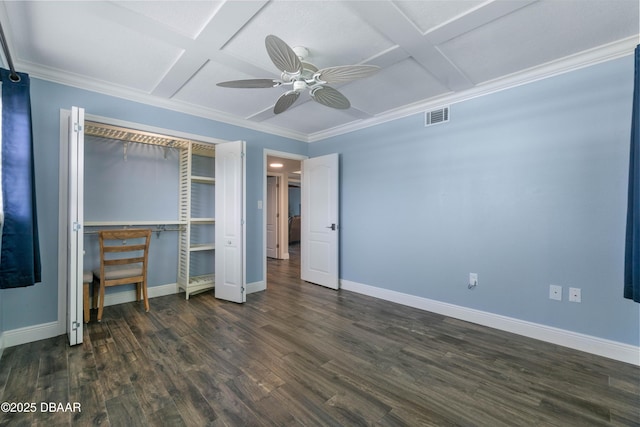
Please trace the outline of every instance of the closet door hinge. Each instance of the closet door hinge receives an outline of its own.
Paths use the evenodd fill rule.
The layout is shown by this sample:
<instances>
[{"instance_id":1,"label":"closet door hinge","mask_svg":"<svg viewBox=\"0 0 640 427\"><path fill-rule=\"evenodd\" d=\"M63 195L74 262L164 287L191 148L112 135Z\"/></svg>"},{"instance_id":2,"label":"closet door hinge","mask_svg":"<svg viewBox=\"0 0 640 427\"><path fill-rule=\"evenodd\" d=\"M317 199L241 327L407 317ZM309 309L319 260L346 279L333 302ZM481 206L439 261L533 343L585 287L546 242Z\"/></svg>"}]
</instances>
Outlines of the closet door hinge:
<instances>
[{"instance_id":1,"label":"closet door hinge","mask_svg":"<svg viewBox=\"0 0 640 427\"><path fill-rule=\"evenodd\" d=\"M72 230L76 232L80 230L82 227L82 225L81 224L77 222L73 222L72 229Z\"/></svg>"},{"instance_id":2,"label":"closet door hinge","mask_svg":"<svg viewBox=\"0 0 640 427\"><path fill-rule=\"evenodd\" d=\"M80 323L76 321L73 321L71 326L73 331L78 330L80 326Z\"/></svg>"},{"instance_id":3,"label":"closet door hinge","mask_svg":"<svg viewBox=\"0 0 640 427\"><path fill-rule=\"evenodd\" d=\"M73 124L74 132L77 133L83 130L83 128L78 122L74 122Z\"/></svg>"}]
</instances>

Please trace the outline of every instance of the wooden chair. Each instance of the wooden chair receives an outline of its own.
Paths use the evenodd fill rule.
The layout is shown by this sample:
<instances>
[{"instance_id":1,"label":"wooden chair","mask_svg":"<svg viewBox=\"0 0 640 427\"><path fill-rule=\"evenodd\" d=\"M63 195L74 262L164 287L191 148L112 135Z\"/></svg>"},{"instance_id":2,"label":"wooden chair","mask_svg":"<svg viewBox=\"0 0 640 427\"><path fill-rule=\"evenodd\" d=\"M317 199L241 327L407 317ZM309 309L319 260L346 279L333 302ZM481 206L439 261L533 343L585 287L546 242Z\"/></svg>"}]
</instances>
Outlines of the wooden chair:
<instances>
[{"instance_id":1,"label":"wooden chair","mask_svg":"<svg viewBox=\"0 0 640 427\"><path fill-rule=\"evenodd\" d=\"M90 320L90 310L91 308L89 296L89 288L93 280L93 272L89 271L83 271L83 311L84 323L88 323Z\"/></svg>"},{"instance_id":2,"label":"wooden chair","mask_svg":"<svg viewBox=\"0 0 640 427\"><path fill-rule=\"evenodd\" d=\"M103 230L98 232L100 249L100 268L94 271L94 287L99 284L98 309L97 319L100 323L103 314L105 287L129 284L136 284L136 300L140 302L141 292L144 301L145 311L149 312L149 305L147 291L147 276L148 256L151 233L151 229L121 229L117 230ZM94 288L94 299L97 294Z\"/></svg>"}]
</instances>

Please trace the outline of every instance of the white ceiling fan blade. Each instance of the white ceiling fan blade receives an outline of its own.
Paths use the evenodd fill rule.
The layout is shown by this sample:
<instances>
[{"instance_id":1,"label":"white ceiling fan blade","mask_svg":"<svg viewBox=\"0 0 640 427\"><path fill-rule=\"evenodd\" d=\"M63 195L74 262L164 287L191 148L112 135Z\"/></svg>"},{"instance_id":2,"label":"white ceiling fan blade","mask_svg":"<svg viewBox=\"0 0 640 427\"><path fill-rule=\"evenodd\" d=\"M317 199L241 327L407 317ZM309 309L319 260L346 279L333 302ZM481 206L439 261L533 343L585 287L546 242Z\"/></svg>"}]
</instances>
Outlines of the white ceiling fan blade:
<instances>
[{"instance_id":1,"label":"white ceiling fan blade","mask_svg":"<svg viewBox=\"0 0 640 427\"><path fill-rule=\"evenodd\" d=\"M239 80L229 81L217 83L217 86L231 88L270 88L280 86L281 82L276 80L270 79L248 79L246 80Z\"/></svg>"},{"instance_id":2,"label":"white ceiling fan blade","mask_svg":"<svg viewBox=\"0 0 640 427\"><path fill-rule=\"evenodd\" d=\"M350 108L350 103L348 99L337 90L327 86L319 86L311 90L310 96L317 102L324 105L332 108L341 109L346 109Z\"/></svg>"},{"instance_id":3,"label":"white ceiling fan blade","mask_svg":"<svg viewBox=\"0 0 640 427\"><path fill-rule=\"evenodd\" d=\"M343 66L330 67L322 69L316 74L318 80L333 84L334 83L340 83L362 78L370 76L376 73L381 67L370 65L347 65Z\"/></svg>"},{"instance_id":4,"label":"white ceiling fan blade","mask_svg":"<svg viewBox=\"0 0 640 427\"><path fill-rule=\"evenodd\" d=\"M272 61L277 68L282 71L291 74L301 73L302 68L301 62L295 53L292 48L279 38L273 35L268 35L265 40L265 45L268 53Z\"/></svg>"},{"instance_id":5,"label":"white ceiling fan blade","mask_svg":"<svg viewBox=\"0 0 640 427\"><path fill-rule=\"evenodd\" d=\"M280 96L276 103L274 107L274 113L279 114L285 111L297 100L299 96L299 92L295 91L289 91Z\"/></svg>"}]
</instances>

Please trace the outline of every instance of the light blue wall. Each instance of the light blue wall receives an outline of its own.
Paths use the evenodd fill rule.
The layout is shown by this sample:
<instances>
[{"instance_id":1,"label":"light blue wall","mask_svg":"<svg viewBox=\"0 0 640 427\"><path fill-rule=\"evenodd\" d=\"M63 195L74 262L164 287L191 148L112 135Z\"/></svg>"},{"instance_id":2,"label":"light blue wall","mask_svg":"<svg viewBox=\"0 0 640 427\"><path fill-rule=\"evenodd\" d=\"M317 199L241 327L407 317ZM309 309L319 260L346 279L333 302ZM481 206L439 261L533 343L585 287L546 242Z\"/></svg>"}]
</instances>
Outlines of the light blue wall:
<instances>
[{"instance_id":1,"label":"light blue wall","mask_svg":"<svg viewBox=\"0 0 640 427\"><path fill-rule=\"evenodd\" d=\"M0 332L55 321L57 314L59 109L77 105L86 108L86 113L230 140L247 140L247 282L264 279L262 252L262 211L256 208L264 186L263 148L312 156L333 152L341 152L341 278L348 280L639 346L639 305L622 298L622 281L633 63L628 57L450 106L452 122L425 128L421 114L309 145L304 143L57 84L32 79L32 92L38 213L43 264L43 282L33 287L0 291ZM549 283L564 286L563 302L548 300ZM568 286L582 287L582 304L567 302ZM479 286L471 292L467 287L468 272L479 273Z\"/></svg>"},{"instance_id":2,"label":"light blue wall","mask_svg":"<svg viewBox=\"0 0 640 427\"><path fill-rule=\"evenodd\" d=\"M60 109L69 109L72 105L84 107L87 114L111 118L227 140L247 140L247 283L259 281L264 279L262 252L263 244L262 211L257 209L257 201L262 199L264 181L263 148L306 155L308 147L306 143L263 133L177 112L32 78L31 96L33 123L38 215L42 261L42 283L26 288L2 290L0 311L3 316L3 327L5 331L50 322L57 321L58 233L58 201L59 125Z\"/></svg>"},{"instance_id":3,"label":"light blue wall","mask_svg":"<svg viewBox=\"0 0 640 427\"><path fill-rule=\"evenodd\" d=\"M340 152L341 192L341 278L360 283L634 345L640 344L640 305L622 297L624 240L633 71L632 57L627 57L450 106L451 122L425 128L422 114L310 144L309 156ZM548 297L550 283L563 286L563 302L551 301ZM582 303L568 303L568 287L582 288ZM469 272L479 273L479 285L474 291L467 288Z\"/></svg>"}]
</instances>

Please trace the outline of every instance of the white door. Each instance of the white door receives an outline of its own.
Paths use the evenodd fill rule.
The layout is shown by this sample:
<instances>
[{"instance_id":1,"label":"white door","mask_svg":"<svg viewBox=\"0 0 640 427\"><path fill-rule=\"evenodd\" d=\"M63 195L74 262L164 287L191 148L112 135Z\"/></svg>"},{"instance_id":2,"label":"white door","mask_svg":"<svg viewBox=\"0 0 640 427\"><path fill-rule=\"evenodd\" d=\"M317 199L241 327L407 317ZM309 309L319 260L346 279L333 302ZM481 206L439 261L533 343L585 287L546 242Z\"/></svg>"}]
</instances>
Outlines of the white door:
<instances>
[{"instance_id":1,"label":"white door","mask_svg":"<svg viewBox=\"0 0 640 427\"><path fill-rule=\"evenodd\" d=\"M267 257L274 258L278 258L278 208L279 204L278 195L278 178L274 176L269 176L267 179L267 201L266 224L267 246Z\"/></svg>"},{"instance_id":2,"label":"white door","mask_svg":"<svg viewBox=\"0 0 640 427\"><path fill-rule=\"evenodd\" d=\"M83 257L84 253L83 244L83 230L84 158L84 108L72 107L68 131L68 199L67 254L68 258L67 291L67 331L70 345L82 344L83 332Z\"/></svg>"},{"instance_id":3,"label":"white door","mask_svg":"<svg viewBox=\"0 0 640 427\"><path fill-rule=\"evenodd\" d=\"M215 166L216 181L215 196L215 297L221 299L241 303L246 302L245 281L245 165L245 145L244 140L216 145Z\"/></svg>"},{"instance_id":4,"label":"white door","mask_svg":"<svg viewBox=\"0 0 640 427\"><path fill-rule=\"evenodd\" d=\"M338 190L338 154L331 154L302 161L302 182L301 197L302 201L301 224L301 279L334 289L339 289L339 239L338 216L339 209Z\"/></svg>"}]
</instances>

